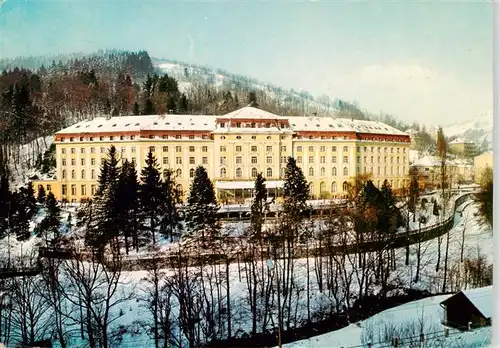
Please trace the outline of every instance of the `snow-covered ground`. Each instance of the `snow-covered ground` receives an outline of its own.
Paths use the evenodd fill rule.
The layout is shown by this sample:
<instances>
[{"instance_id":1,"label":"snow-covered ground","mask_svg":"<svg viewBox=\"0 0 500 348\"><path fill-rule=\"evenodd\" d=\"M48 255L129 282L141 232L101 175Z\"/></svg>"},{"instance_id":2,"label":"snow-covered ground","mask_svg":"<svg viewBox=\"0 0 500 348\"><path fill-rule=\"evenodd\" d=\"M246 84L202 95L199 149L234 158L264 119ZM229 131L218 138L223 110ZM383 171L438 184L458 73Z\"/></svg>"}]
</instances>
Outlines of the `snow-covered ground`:
<instances>
[{"instance_id":1,"label":"snow-covered ground","mask_svg":"<svg viewBox=\"0 0 500 348\"><path fill-rule=\"evenodd\" d=\"M351 324L344 328L325 334L283 345L286 348L324 348L341 347L345 348L366 347L368 343L372 343L372 347L389 347L392 341L387 336L399 337L401 347L418 346L420 330L422 328L425 335L425 345L420 347L448 348L457 347L485 347L490 344L492 332L491 326L467 332L463 332L456 330L450 330L447 338L444 334L444 328L441 324L443 317L443 309L438 305L451 295L435 296L412 302L386 310L360 322Z\"/></svg>"}]
</instances>

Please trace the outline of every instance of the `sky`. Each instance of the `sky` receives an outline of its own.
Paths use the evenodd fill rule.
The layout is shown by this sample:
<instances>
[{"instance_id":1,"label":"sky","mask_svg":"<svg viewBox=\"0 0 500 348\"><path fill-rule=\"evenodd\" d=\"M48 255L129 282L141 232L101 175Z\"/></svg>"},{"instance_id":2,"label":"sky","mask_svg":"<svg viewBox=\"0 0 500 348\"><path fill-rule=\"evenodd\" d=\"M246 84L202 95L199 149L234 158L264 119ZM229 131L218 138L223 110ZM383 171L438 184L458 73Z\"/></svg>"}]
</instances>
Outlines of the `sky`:
<instances>
[{"instance_id":1,"label":"sky","mask_svg":"<svg viewBox=\"0 0 500 348\"><path fill-rule=\"evenodd\" d=\"M152 56L178 60L219 69L247 76L283 87L306 91L316 96L324 96L358 102L361 108L377 113L388 113L406 122L419 122L444 125L473 118L492 110L493 98L493 11L490 1L480 0L463 2L409 1L398 2L380 1L345 2L341 1L264 1L204 1L80 1L4 0L0 12L0 56L44 55L53 53L92 52L103 49L147 50Z\"/></svg>"}]
</instances>

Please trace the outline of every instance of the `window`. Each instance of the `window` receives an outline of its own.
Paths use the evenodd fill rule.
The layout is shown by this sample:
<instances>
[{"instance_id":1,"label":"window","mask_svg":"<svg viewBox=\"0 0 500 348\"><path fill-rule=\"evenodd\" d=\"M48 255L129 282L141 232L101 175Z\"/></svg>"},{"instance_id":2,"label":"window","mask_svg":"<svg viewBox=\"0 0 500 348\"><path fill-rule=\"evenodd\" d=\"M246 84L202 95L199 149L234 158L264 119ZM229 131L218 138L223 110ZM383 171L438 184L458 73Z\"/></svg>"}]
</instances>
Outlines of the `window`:
<instances>
[{"instance_id":1,"label":"window","mask_svg":"<svg viewBox=\"0 0 500 348\"><path fill-rule=\"evenodd\" d=\"M348 146L344 146L343 148L343 152L347 152L348 150Z\"/></svg>"},{"instance_id":2,"label":"window","mask_svg":"<svg viewBox=\"0 0 500 348\"><path fill-rule=\"evenodd\" d=\"M85 159L82 158L81 161L81 165L84 166L85 164Z\"/></svg>"},{"instance_id":3,"label":"window","mask_svg":"<svg viewBox=\"0 0 500 348\"><path fill-rule=\"evenodd\" d=\"M323 182L321 182L320 185L320 193L325 193L326 191L326 184Z\"/></svg>"},{"instance_id":4,"label":"window","mask_svg":"<svg viewBox=\"0 0 500 348\"><path fill-rule=\"evenodd\" d=\"M256 156L252 156L251 159L251 163L253 164L257 164L257 157Z\"/></svg>"},{"instance_id":5,"label":"window","mask_svg":"<svg viewBox=\"0 0 500 348\"><path fill-rule=\"evenodd\" d=\"M360 147L358 146L356 150L358 151L356 152L360 152Z\"/></svg>"},{"instance_id":6,"label":"window","mask_svg":"<svg viewBox=\"0 0 500 348\"><path fill-rule=\"evenodd\" d=\"M66 166L66 159L62 159L62 166Z\"/></svg>"},{"instance_id":7,"label":"window","mask_svg":"<svg viewBox=\"0 0 500 348\"><path fill-rule=\"evenodd\" d=\"M62 179L66 179L66 170L62 170Z\"/></svg>"},{"instance_id":8,"label":"window","mask_svg":"<svg viewBox=\"0 0 500 348\"><path fill-rule=\"evenodd\" d=\"M337 184L336 182L332 182L331 189L331 193L336 193L337 191Z\"/></svg>"},{"instance_id":9,"label":"window","mask_svg":"<svg viewBox=\"0 0 500 348\"><path fill-rule=\"evenodd\" d=\"M338 168L334 167L332 169L332 176L337 176L337 169Z\"/></svg>"},{"instance_id":10,"label":"window","mask_svg":"<svg viewBox=\"0 0 500 348\"><path fill-rule=\"evenodd\" d=\"M267 156L266 161L267 164L272 164L272 156Z\"/></svg>"},{"instance_id":11,"label":"window","mask_svg":"<svg viewBox=\"0 0 500 348\"><path fill-rule=\"evenodd\" d=\"M302 156L298 156L297 159L297 163L301 164L302 162Z\"/></svg>"},{"instance_id":12,"label":"window","mask_svg":"<svg viewBox=\"0 0 500 348\"><path fill-rule=\"evenodd\" d=\"M241 178L242 176L242 170L241 168L237 168L236 171L236 176L237 178Z\"/></svg>"},{"instance_id":13,"label":"window","mask_svg":"<svg viewBox=\"0 0 500 348\"><path fill-rule=\"evenodd\" d=\"M237 157L236 158L236 164L241 164L242 162L242 158L243 157L239 156Z\"/></svg>"},{"instance_id":14,"label":"window","mask_svg":"<svg viewBox=\"0 0 500 348\"><path fill-rule=\"evenodd\" d=\"M226 146L220 146L220 152L226 152Z\"/></svg>"},{"instance_id":15,"label":"window","mask_svg":"<svg viewBox=\"0 0 500 348\"><path fill-rule=\"evenodd\" d=\"M220 157L220 165L226 165L226 157Z\"/></svg>"},{"instance_id":16,"label":"window","mask_svg":"<svg viewBox=\"0 0 500 348\"><path fill-rule=\"evenodd\" d=\"M111 136L109 138L111 141L115 139L113 138L115 137Z\"/></svg>"},{"instance_id":17,"label":"window","mask_svg":"<svg viewBox=\"0 0 500 348\"><path fill-rule=\"evenodd\" d=\"M281 146L281 150L282 152L286 152L286 146Z\"/></svg>"},{"instance_id":18,"label":"window","mask_svg":"<svg viewBox=\"0 0 500 348\"><path fill-rule=\"evenodd\" d=\"M257 170L256 168L252 168L251 173L252 178L258 177L257 176Z\"/></svg>"},{"instance_id":19,"label":"window","mask_svg":"<svg viewBox=\"0 0 500 348\"><path fill-rule=\"evenodd\" d=\"M239 122L237 122L236 125L237 128L241 128L241 123Z\"/></svg>"},{"instance_id":20,"label":"window","mask_svg":"<svg viewBox=\"0 0 500 348\"><path fill-rule=\"evenodd\" d=\"M242 147L240 146L236 146L236 152L241 152L242 151Z\"/></svg>"},{"instance_id":21,"label":"window","mask_svg":"<svg viewBox=\"0 0 500 348\"><path fill-rule=\"evenodd\" d=\"M120 136L120 140L124 140L125 137L124 136Z\"/></svg>"},{"instance_id":22,"label":"window","mask_svg":"<svg viewBox=\"0 0 500 348\"><path fill-rule=\"evenodd\" d=\"M163 157L163 165L168 165L168 157Z\"/></svg>"},{"instance_id":23,"label":"window","mask_svg":"<svg viewBox=\"0 0 500 348\"><path fill-rule=\"evenodd\" d=\"M326 162L326 157L325 156L321 156L320 158L320 162L321 164L325 164Z\"/></svg>"},{"instance_id":24,"label":"window","mask_svg":"<svg viewBox=\"0 0 500 348\"><path fill-rule=\"evenodd\" d=\"M99 138L100 141L103 141L104 139L103 135L102 137L101 135Z\"/></svg>"},{"instance_id":25,"label":"window","mask_svg":"<svg viewBox=\"0 0 500 348\"><path fill-rule=\"evenodd\" d=\"M149 149L150 152L155 152L155 146L150 146Z\"/></svg>"},{"instance_id":26,"label":"window","mask_svg":"<svg viewBox=\"0 0 500 348\"><path fill-rule=\"evenodd\" d=\"M86 195L86 185L81 185L81 195L84 196Z\"/></svg>"},{"instance_id":27,"label":"window","mask_svg":"<svg viewBox=\"0 0 500 348\"><path fill-rule=\"evenodd\" d=\"M81 178L82 180L85 179L85 170L81 170Z\"/></svg>"},{"instance_id":28,"label":"window","mask_svg":"<svg viewBox=\"0 0 500 348\"><path fill-rule=\"evenodd\" d=\"M348 168L346 167L344 167L343 171L343 175L346 176L348 176Z\"/></svg>"},{"instance_id":29,"label":"window","mask_svg":"<svg viewBox=\"0 0 500 348\"><path fill-rule=\"evenodd\" d=\"M195 139L194 135L189 135L189 139Z\"/></svg>"},{"instance_id":30,"label":"window","mask_svg":"<svg viewBox=\"0 0 500 348\"><path fill-rule=\"evenodd\" d=\"M71 154L75 154L76 152L75 148L71 148Z\"/></svg>"},{"instance_id":31,"label":"window","mask_svg":"<svg viewBox=\"0 0 500 348\"><path fill-rule=\"evenodd\" d=\"M282 167L280 171L280 177L283 177L285 174L286 168Z\"/></svg>"},{"instance_id":32,"label":"window","mask_svg":"<svg viewBox=\"0 0 500 348\"><path fill-rule=\"evenodd\" d=\"M325 146L321 146L320 148L320 152L325 152L326 151L326 147Z\"/></svg>"},{"instance_id":33,"label":"window","mask_svg":"<svg viewBox=\"0 0 500 348\"><path fill-rule=\"evenodd\" d=\"M162 148L162 152L168 152L168 146L163 146Z\"/></svg>"},{"instance_id":34,"label":"window","mask_svg":"<svg viewBox=\"0 0 500 348\"><path fill-rule=\"evenodd\" d=\"M63 184L62 187L62 194L64 197L67 193L67 185Z\"/></svg>"},{"instance_id":35,"label":"window","mask_svg":"<svg viewBox=\"0 0 500 348\"><path fill-rule=\"evenodd\" d=\"M95 153L95 149L93 146L91 149L91 153Z\"/></svg>"},{"instance_id":36,"label":"window","mask_svg":"<svg viewBox=\"0 0 500 348\"><path fill-rule=\"evenodd\" d=\"M135 166L136 160L136 159L137 158L133 157L132 156L131 161Z\"/></svg>"},{"instance_id":37,"label":"window","mask_svg":"<svg viewBox=\"0 0 500 348\"><path fill-rule=\"evenodd\" d=\"M74 159L71 159L71 165L74 166L76 165L76 159L72 158Z\"/></svg>"},{"instance_id":38,"label":"window","mask_svg":"<svg viewBox=\"0 0 500 348\"><path fill-rule=\"evenodd\" d=\"M266 151L268 152L272 152L272 146L266 146Z\"/></svg>"},{"instance_id":39,"label":"window","mask_svg":"<svg viewBox=\"0 0 500 348\"><path fill-rule=\"evenodd\" d=\"M314 176L314 170L311 166L309 169L309 176L312 176L310 177Z\"/></svg>"},{"instance_id":40,"label":"window","mask_svg":"<svg viewBox=\"0 0 500 348\"><path fill-rule=\"evenodd\" d=\"M308 159L309 164L313 164L314 162L314 157L313 156L309 156Z\"/></svg>"},{"instance_id":41,"label":"window","mask_svg":"<svg viewBox=\"0 0 500 348\"><path fill-rule=\"evenodd\" d=\"M176 146L176 152L182 152L182 147L180 146Z\"/></svg>"},{"instance_id":42,"label":"window","mask_svg":"<svg viewBox=\"0 0 500 348\"><path fill-rule=\"evenodd\" d=\"M348 184L349 183L345 182L343 184L343 191L346 192L348 191Z\"/></svg>"},{"instance_id":43,"label":"window","mask_svg":"<svg viewBox=\"0 0 500 348\"><path fill-rule=\"evenodd\" d=\"M81 154L85 154L85 149L83 148L81 148L80 151Z\"/></svg>"},{"instance_id":44,"label":"window","mask_svg":"<svg viewBox=\"0 0 500 348\"><path fill-rule=\"evenodd\" d=\"M73 142L74 141L74 137L70 137L70 142Z\"/></svg>"},{"instance_id":45,"label":"window","mask_svg":"<svg viewBox=\"0 0 500 348\"><path fill-rule=\"evenodd\" d=\"M178 134L177 134L175 138L179 140L182 139L182 135Z\"/></svg>"},{"instance_id":46,"label":"window","mask_svg":"<svg viewBox=\"0 0 500 348\"><path fill-rule=\"evenodd\" d=\"M202 146L202 152L208 152L208 147L206 146Z\"/></svg>"},{"instance_id":47,"label":"window","mask_svg":"<svg viewBox=\"0 0 500 348\"><path fill-rule=\"evenodd\" d=\"M332 156L332 163L337 163L337 156Z\"/></svg>"},{"instance_id":48,"label":"window","mask_svg":"<svg viewBox=\"0 0 500 348\"><path fill-rule=\"evenodd\" d=\"M208 157L202 157L202 163L203 165L207 165L208 163Z\"/></svg>"},{"instance_id":49,"label":"window","mask_svg":"<svg viewBox=\"0 0 500 348\"><path fill-rule=\"evenodd\" d=\"M176 175L177 177L181 177L182 175L182 171L180 168L176 170Z\"/></svg>"},{"instance_id":50,"label":"window","mask_svg":"<svg viewBox=\"0 0 500 348\"><path fill-rule=\"evenodd\" d=\"M189 177L191 178L195 177L194 176L195 171L192 167L189 172Z\"/></svg>"},{"instance_id":51,"label":"window","mask_svg":"<svg viewBox=\"0 0 500 348\"><path fill-rule=\"evenodd\" d=\"M169 170L167 169L163 169L163 177L166 178L169 174Z\"/></svg>"},{"instance_id":52,"label":"window","mask_svg":"<svg viewBox=\"0 0 500 348\"><path fill-rule=\"evenodd\" d=\"M252 146L251 149L252 152L257 152L257 146Z\"/></svg>"},{"instance_id":53,"label":"window","mask_svg":"<svg viewBox=\"0 0 500 348\"><path fill-rule=\"evenodd\" d=\"M181 184L177 184L176 186L176 190L178 195L181 196L183 195L183 188Z\"/></svg>"},{"instance_id":54,"label":"window","mask_svg":"<svg viewBox=\"0 0 500 348\"><path fill-rule=\"evenodd\" d=\"M47 191L50 192L51 192L51 185L48 184L47 187Z\"/></svg>"},{"instance_id":55,"label":"window","mask_svg":"<svg viewBox=\"0 0 500 348\"><path fill-rule=\"evenodd\" d=\"M189 157L189 164L194 165L195 163L195 157Z\"/></svg>"},{"instance_id":56,"label":"window","mask_svg":"<svg viewBox=\"0 0 500 348\"><path fill-rule=\"evenodd\" d=\"M130 138L132 140L136 139L135 138L135 135L131 135Z\"/></svg>"},{"instance_id":57,"label":"window","mask_svg":"<svg viewBox=\"0 0 500 348\"><path fill-rule=\"evenodd\" d=\"M71 185L71 194L72 196L76 196L77 192L76 194L76 185Z\"/></svg>"},{"instance_id":58,"label":"window","mask_svg":"<svg viewBox=\"0 0 500 348\"><path fill-rule=\"evenodd\" d=\"M180 165L181 163L182 165L182 157L176 157L176 164Z\"/></svg>"},{"instance_id":59,"label":"window","mask_svg":"<svg viewBox=\"0 0 500 348\"><path fill-rule=\"evenodd\" d=\"M220 125L221 128L224 128L225 127L225 123L223 122L221 122Z\"/></svg>"},{"instance_id":60,"label":"window","mask_svg":"<svg viewBox=\"0 0 500 348\"><path fill-rule=\"evenodd\" d=\"M66 149L64 148L62 148L61 151L62 154L66 154Z\"/></svg>"},{"instance_id":61,"label":"window","mask_svg":"<svg viewBox=\"0 0 500 348\"><path fill-rule=\"evenodd\" d=\"M303 150L302 146L298 146L297 148L297 152L302 152Z\"/></svg>"},{"instance_id":62,"label":"window","mask_svg":"<svg viewBox=\"0 0 500 348\"><path fill-rule=\"evenodd\" d=\"M357 163L360 163L360 156L357 156Z\"/></svg>"},{"instance_id":63,"label":"window","mask_svg":"<svg viewBox=\"0 0 500 348\"><path fill-rule=\"evenodd\" d=\"M337 150L337 146L332 146L332 152L336 152Z\"/></svg>"},{"instance_id":64,"label":"window","mask_svg":"<svg viewBox=\"0 0 500 348\"><path fill-rule=\"evenodd\" d=\"M375 162L374 161L374 157L372 155L371 157L371 163Z\"/></svg>"},{"instance_id":65,"label":"window","mask_svg":"<svg viewBox=\"0 0 500 348\"><path fill-rule=\"evenodd\" d=\"M326 171L324 167L321 167L320 170L320 176L325 176L326 175Z\"/></svg>"},{"instance_id":66,"label":"window","mask_svg":"<svg viewBox=\"0 0 500 348\"><path fill-rule=\"evenodd\" d=\"M105 153L105 148L103 147L100 148L100 152L101 154Z\"/></svg>"},{"instance_id":67,"label":"window","mask_svg":"<svg viewBox=\"0 0 500 348\"><path fill-rule=\"evenodd\" d=\"M95 179L96 178L95 171L93 168L91 171L91 179Z\"/></svg>"},{"instance_id":68,"label":"window","mask_svg":"<svg viewBox=\"0 0 500 348\"><path fill-rule=\"evenodd\" d=\"M286 156L282 156L281 159L281 163L287 163L287 157Z\"/></svg>"},{"instance_id":69,"label":"window","mask_svg":"<svg viewBox=\"0 0 500 348\"><path fill-rule=\"evenodd\" d=\"M266 172L266 176L268 177L272 177L272 168L267 168Z\"/></svg>"},{"instance_id":70,"label":"window","mask_svg":"<svg viewBox=\"0 0 500 348\"><path fill-rule=\"evenodd\" d=\"M314 147L313 146L309 146L308 151L310 152L314 152Z\"/></svg>"},{"instance_id":71,"label":"window","mask_svg":"<svg viewBox=\"0 0 500 348\"><path fill-rule=\"evenodd\" d=\"M96 185L92 184L94 185L91 185L91 194L92 196L95 195L96 189Z\"/></svg>"},{"instance_id":72,"label":"window","mask_svg":"<svg viewBox=\"0 0 500 348\"><path fill-rule=\"evenodd\" d=\"M71 179L76 179L76 174L75 170L72 170L71 173Z\"/></svg>"}]
</instances>

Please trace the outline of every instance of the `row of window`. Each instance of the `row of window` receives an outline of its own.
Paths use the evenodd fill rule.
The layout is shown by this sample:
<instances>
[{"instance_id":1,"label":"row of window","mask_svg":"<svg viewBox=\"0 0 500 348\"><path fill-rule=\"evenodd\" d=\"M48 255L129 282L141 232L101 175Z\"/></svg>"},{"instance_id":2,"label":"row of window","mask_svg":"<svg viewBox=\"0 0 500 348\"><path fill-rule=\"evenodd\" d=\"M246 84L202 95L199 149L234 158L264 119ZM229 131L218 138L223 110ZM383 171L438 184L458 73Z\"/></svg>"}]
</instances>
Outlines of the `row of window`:
<instances>
[{"instance_id":1,"label":"row of window","mask_svg":"<svg viewBox=\"0 0 500 348\"><path fill-rule=\"evenodd\" d=\"M74 142L77 140L82 141L93 141L97 139L100 141L129 140L135 140L137 139L136 135L132 135L128 136L121 135L121 136L106 136L92 137L94 136L86 137L70 137L68 138L70 142ZM156 136L151 134L147 136L141 136L142 138L155 139L161 139L165 140L169 139L175 139L179 140L183 138L182 134L177 134L174 136L170 136L165 134L160 136ZM196 139L195 135L191 134L184 138L192 140ZM203 140L206 140L210 137L207 135L202 135L200 138ZM67 138L61 136L61 142L65 142Z\"/></svg>"},{"instance_id":2,"label":"row of window","mask_svg":"<svg viewBox=\"0 0 500 348\"><path fill-rule=\"evenodd\" d=\"M88 190L87 192L88 185L84 184L80 185L80 195L83 196L87 196L88 194ZM72 184L71 186L70 184L70 192L71 196L77 196L77 186L76 184ZM90 196L94 196L98 187L94 184L90 184ZM62 184L62 196L67 196L68 194L68 188L66 184ZM182 195L183 193L183 189L181 184L177 184L176 186L176 190ZM47 190L50 191L50 185L47 185Z\"/></svg>"}]
</instances>

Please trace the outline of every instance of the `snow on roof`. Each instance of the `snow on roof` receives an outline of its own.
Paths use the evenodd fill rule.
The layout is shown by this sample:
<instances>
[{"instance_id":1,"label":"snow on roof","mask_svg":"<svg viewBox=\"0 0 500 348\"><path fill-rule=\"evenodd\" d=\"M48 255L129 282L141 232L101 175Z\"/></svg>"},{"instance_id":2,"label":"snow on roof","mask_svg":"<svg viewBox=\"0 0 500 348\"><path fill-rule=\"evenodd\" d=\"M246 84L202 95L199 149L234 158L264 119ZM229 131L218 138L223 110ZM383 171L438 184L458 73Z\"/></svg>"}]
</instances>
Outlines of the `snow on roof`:
<instances>
[{"instance_id":1,"label":"snow on roof","mask_svg":"<svg viewBox=\"0 0 500 348\"><path fill-rule=\"evenodd\" d=\"M431 167L440 166L441 164L440 160L436 157L432 156L425 156L415 160L416 161L412 164L415 166L426 167Z\"/></svg>"},{"instance_id":2,"label":"snow on roof","mask_svg":"<svg viewBox=\"0 0 500 348\"><path fill-rule=\"evenodd\" d=\"M461 291L478 310L482 313L485 318L491 318L493 310L493 286L488 286L486 287L478 288L462 291Z\"/></svg>"},{"instance_id":3,"label":"snow on roof","mask_svg":"<svg viewBox=\"0 0 500 348\"><path fill-rule=\"evenodd\" d=\"M220 132L223 128L216 128L216 119L222 117L237 119L238 118L280 120L289 120L291 131L332 131L400 135L408 135L404 132L400 131L381 122L329 117L281 116L252 107L245 107L221 116L187 115L171 115L121 116L108 118L100 117L78 123L60 131L56 134L75 134L117 132L122 132L148 130L174 130L215 131ZM289 129L281 130L275 128L258 128L258 132L290 131ZM256 132L255 128L248 129L242 128L237 128L237 132Z\"/></svg>"},{"instance_id":4,"label":"snow on roof","mask_svg":"<svg viewBox=\"0 0 500 348\"><path fill-rule=\"evenodd\" d=\"M474 142L470 141L469 141L463 138L458 138L450 142L450 144L461 144L465 143L469 144Z\"/></svg>"},{"instance_id":5,"label":"snow on roof","mask_svg":"<svg viewBox=\"0 0 500 348\"><path fill-rule=\"evenodd\" d=\"M253 107L247 106L224 115L222 116L229 118L239 118L260 119L277 119L282 117L280 116L272 113Z\"/></svg>"}]
</instances>

